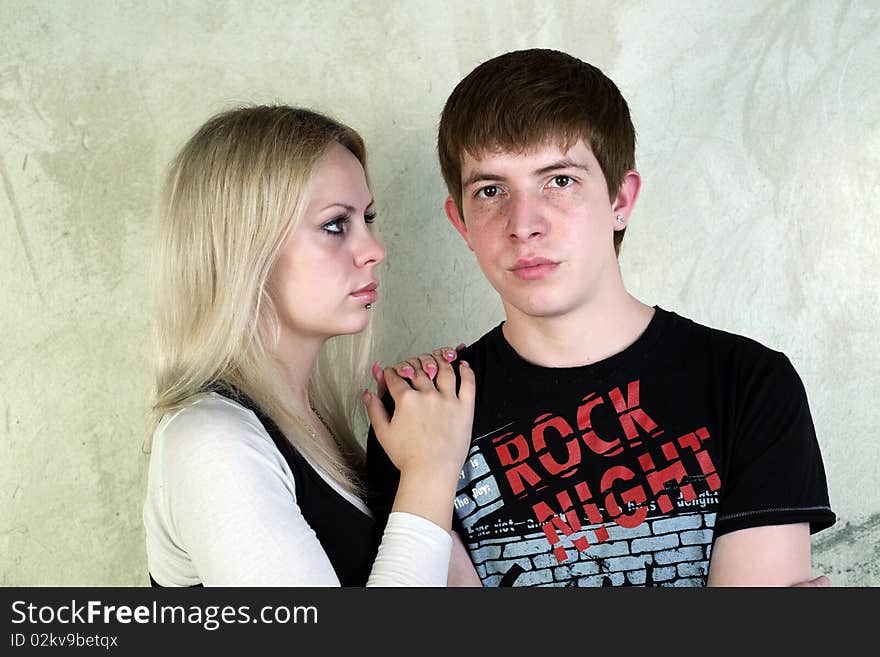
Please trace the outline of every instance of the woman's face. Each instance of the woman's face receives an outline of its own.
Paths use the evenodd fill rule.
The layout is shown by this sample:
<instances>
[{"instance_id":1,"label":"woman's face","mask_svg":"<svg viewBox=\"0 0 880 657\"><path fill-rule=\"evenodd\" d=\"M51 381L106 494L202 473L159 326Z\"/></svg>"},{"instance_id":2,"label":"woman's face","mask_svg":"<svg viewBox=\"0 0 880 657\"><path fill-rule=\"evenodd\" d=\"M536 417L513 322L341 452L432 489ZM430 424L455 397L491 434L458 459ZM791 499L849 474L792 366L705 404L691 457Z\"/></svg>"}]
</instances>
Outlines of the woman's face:
<instances>
[{"instance_id":1,"label":"woman's face","mask_svg":"<svg viewBox=\"0 0 880 657\"><path fill-rule=\"evenodd\" d=\"M376 268L385 258L385 249L372 235L373 201L362 165L350 151L341 145L334 144L321 161L311 183L307 207L301 220L283 245L270 275L270 287L283 330L292 335L323 338L359 332L366 327L371 312L366 306L376 302L378 281Z\"/></svg>"}]
</instances>

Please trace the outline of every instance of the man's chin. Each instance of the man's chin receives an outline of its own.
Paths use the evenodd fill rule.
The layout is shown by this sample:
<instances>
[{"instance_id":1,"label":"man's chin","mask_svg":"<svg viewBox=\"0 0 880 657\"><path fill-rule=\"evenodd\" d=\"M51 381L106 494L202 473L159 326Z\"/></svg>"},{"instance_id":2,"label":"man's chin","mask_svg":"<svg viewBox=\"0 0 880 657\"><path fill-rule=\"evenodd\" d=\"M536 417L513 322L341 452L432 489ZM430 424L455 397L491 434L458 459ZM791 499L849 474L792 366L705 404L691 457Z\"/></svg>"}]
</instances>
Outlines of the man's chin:
<instances>
[{"instance_id":1,"label":"man's chin","mask_svg":"<svg viewBox=\"0 0 880 657\"><path fill-rule=\"evenodd\" d=\"M565 303L559 300L545 297L536 297L532 298L510 300L507 305L511 306L523 315L530 317L546 319L559 317L564 315L572 310L570 303Z\"/></svg>"}]
</instances>

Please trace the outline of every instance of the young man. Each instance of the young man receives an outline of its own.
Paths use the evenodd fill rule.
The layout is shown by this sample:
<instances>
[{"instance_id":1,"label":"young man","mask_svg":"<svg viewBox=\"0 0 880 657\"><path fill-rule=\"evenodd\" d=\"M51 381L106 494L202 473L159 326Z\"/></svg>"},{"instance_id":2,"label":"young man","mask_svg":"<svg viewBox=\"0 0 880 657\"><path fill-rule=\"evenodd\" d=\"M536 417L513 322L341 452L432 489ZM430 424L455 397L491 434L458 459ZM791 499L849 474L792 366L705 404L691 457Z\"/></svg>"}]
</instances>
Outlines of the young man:
<instances>
[{"instance_id":1,"label":"young man","mask_svg":"<svg viewBox=\"0 0 880 657\"><path fill-rule=\"evenodd\" d=\"M456 87L443 109L438 140L440 163L450 194L444 206L449 220L475 254L482 271L502 299L507 320L459 354L475 372L477 389L472 445L461 475L453 522L483 584L527 586L686 585L790 585L810 579L810 533L833 525L823 466L802 383L787 357L746 338L702 326L671 312L644 304L626 292L616 258L641 187L634 160L635 136L627 105L614 83L593 66L557 51L530 50L504 54L480 65ZM393 495L395 474L371 433L368 460L380 519ZM421 361L409 359L419 377Z\"/></svg>"}]
</instances>

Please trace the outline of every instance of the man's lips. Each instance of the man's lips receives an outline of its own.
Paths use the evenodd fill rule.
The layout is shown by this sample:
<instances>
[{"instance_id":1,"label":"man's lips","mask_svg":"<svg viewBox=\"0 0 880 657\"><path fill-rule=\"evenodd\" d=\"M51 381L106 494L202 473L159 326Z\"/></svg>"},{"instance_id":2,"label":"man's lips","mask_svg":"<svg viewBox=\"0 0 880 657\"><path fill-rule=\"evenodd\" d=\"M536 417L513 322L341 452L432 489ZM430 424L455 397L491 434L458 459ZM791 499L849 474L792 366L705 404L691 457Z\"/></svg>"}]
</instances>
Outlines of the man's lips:
<instances>
[{"instance_id":1,"label":"man's lips","mask_svg":"<svg viewBox=\"0 0 880 657\"><path fill-rule=\"evenodd\" d=\"M376 291L378 287L378 282L372 282L357 290L349 295L361 301L367 303L371 303L376 301L378 297L378 293Z\"/></svg>"},{"instance_id":2,"label":"man's lips","mask_svg":"<svg viewBox=\"0 0 880 657\"><path fill-rule=\"evenodd\" d=\"M554 272L558 267L558 263L552 260L545 258L527 258L517 260L513 266L509 271L515 276L524 280L533 280L543 278Z\"/></svg>"}]
</instances>

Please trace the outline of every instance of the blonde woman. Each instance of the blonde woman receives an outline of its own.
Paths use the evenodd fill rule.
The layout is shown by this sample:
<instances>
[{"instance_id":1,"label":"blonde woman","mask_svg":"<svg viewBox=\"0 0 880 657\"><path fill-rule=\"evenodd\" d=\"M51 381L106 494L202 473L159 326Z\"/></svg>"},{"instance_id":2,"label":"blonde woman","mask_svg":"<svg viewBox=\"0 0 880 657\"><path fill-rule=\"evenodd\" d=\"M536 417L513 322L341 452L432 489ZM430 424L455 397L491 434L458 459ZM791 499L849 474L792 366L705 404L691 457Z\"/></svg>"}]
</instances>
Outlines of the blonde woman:
<instances>
[{"instance_id":1,"label":"blonde woman","mask_svg":"<svg viewBox=\"0 0 880 657\"><path fill-rule=\"evenodd\" d=\"M260 106L226 112L209 120L186 144L171 166L156 248L156 318L158 347L149 481L144 513L150 581L161 586L226 585L445 585L450 561L452 501L470 437L474 394L473 373L463 363L459 387L450 364L455 351L438 352L438 372L416 372L408 383L391 368L380 371L397 405L390 419L378 397L361 387L368 360L368 325L378 286L377 269L386 253L370 229L375 217L363 142L355 131L324 116L297 108ZM391 517L381 535L362 497L363 453L351 427L362 403L381 442L402 474Z\"/></svg>"}]
</instances>

